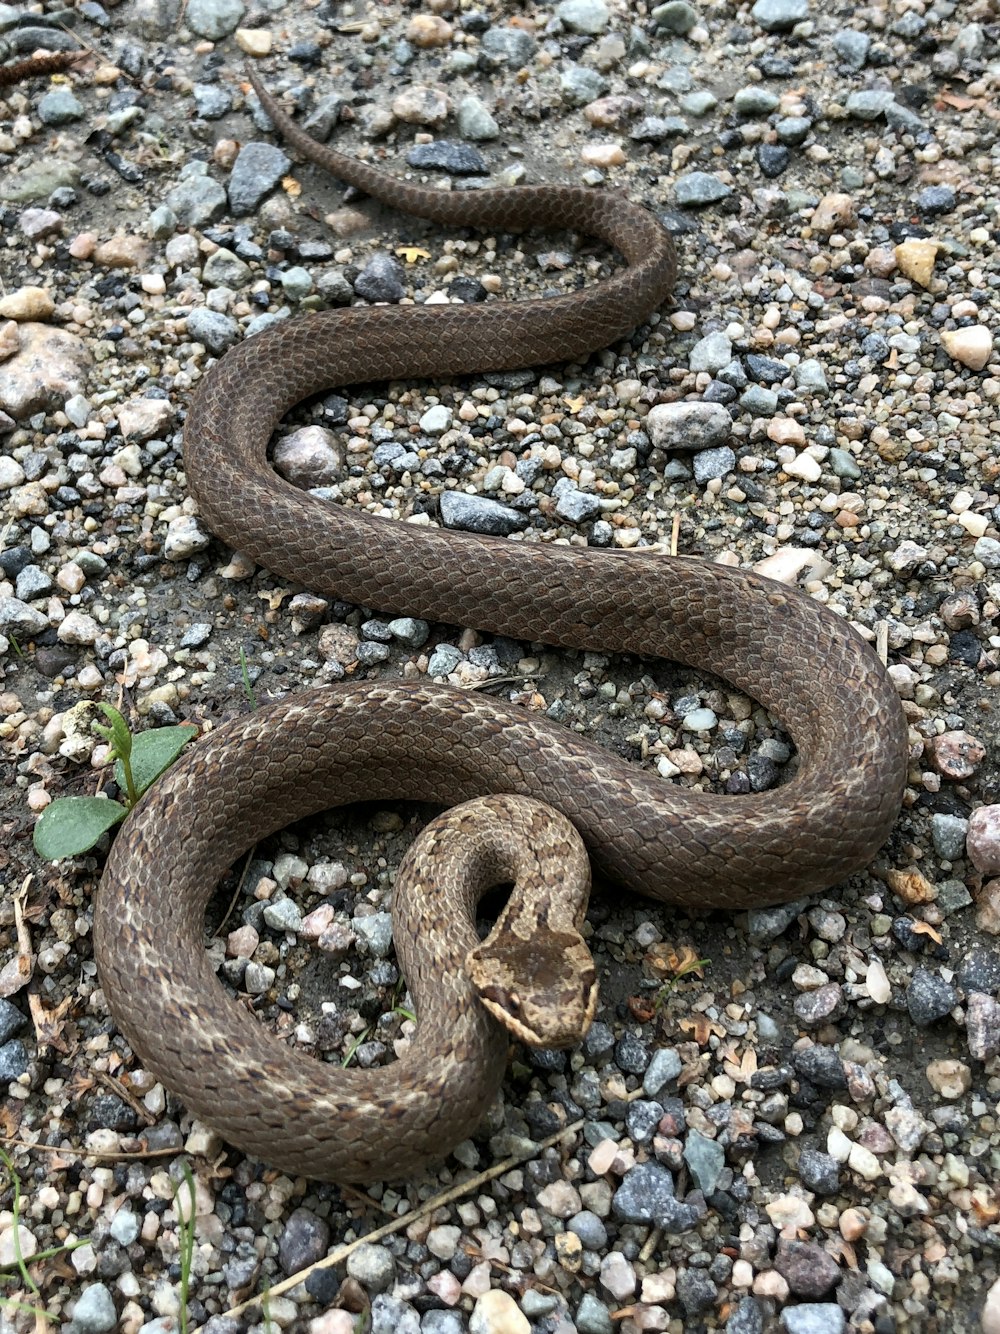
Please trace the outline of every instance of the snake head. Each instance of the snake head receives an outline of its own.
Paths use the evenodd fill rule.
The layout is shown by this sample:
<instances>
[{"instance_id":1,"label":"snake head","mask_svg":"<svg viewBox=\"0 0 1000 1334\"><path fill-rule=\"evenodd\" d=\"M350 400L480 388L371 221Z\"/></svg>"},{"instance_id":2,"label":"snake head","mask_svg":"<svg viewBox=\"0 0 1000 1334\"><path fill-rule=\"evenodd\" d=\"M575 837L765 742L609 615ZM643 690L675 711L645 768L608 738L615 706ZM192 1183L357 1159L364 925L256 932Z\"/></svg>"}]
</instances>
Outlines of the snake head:
<instances>
[{"instance_id":1,"label":"snake head","mask_svg":"<svg viewBox=\"0 0 1000 1334\"><path fill-rule=\"evenodd\" d=\"M467 971L486 1009L515 1036L529 1046L555 1049L575 1046L582 1040L594 1016L597 1002L596 970L589 949L578 931L538 930L525 940L520 934L495 930L467 956Z\"/></svg>"}]
</instances>

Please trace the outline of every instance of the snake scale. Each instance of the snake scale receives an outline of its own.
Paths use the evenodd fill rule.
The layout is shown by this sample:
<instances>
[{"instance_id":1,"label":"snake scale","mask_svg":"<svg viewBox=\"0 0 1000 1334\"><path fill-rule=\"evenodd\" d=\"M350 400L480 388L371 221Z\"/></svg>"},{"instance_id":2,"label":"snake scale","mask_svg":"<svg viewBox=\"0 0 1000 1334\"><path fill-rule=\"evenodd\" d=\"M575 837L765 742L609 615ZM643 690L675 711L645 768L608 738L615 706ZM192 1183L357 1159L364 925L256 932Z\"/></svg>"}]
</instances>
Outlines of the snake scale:
<instances>
[{"instance_id":1,"label":"snake scale","mask_svg":"<svg viewBox=\"0 0 1000 1334\"><path fill-rule=\"evenodd\" d=\"M276 476L265 457L270 438L283 415L302 398L336 386L580 360L635 328L668 297L677 272L672 240L652 213L612 192L558 185L448 192L405 183L311 141L251 74L259 99L283 137L309 159L383 202L439 223L509 232L536 226L571 227L619 250L628 264L594 287L529 302L351 308L308 314L276 324L228 351L199 384L184 425L187 482L211 531L282 577L356 604L557 646L663 656L721 676L771 710L789 728L798 749L797 771L782 788L731 799L682 790L522 708L434 684L357 681L294 695L224 724L184 754L131 815L109 856L95 914L95 947L103 988L118 1024L148 1068L232 1143L288 1171L345 1182L405 1176L471 1132L502 1077L505 1039L450 968L475 940L418 850L413 889L393 891L396 945L420 1012L417 1045L392 1071L342 1070L281 1043L224 993L203 949L204 908L215 884L244 849L296 819L335 805L370 799L417 799L449 805L486 795L485 809L448 815L429 843L450 848L450 822L494 828L492 865L512 874L505 819L554 852L554 860L524 873L551 892L574 857L571 832L552 832L536 808L493 804L491 794L521 794L553 805L576 828L602 877L652 898L693 908L745 909L819 891L865 866L888 835L902 800L907 736L897 695L878 658L843 619L795 589L706 560L508 540L399 523L325 503ZM466 868L453 874L466 918L473 897Z\"/></svg>"}]
</instances>

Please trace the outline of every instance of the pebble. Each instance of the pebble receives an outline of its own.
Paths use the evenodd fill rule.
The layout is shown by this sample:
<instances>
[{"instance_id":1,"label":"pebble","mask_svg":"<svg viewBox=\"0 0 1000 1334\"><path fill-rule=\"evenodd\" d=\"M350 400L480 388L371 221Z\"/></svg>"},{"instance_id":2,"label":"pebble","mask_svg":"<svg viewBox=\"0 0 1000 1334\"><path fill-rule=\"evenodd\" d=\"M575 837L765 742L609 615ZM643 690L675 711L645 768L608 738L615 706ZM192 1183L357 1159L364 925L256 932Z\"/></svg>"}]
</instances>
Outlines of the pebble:
<instances>
[{"instance_id":1,"label":"pebble","mask_svg":"<svg viewBox=\"0 0 1000 1334\"><path fill-rule=\"evenodd\" d=\"M118 1319L113 1297L108 1287L102 1283L91 1283L82 1288L73 1308L72 1318L67 1327L68 1334L101 1334L116 1328Z\"/></svg>"},{"instance_id":2,"label":"pebble","mask_svg":"<svg viewBox=\"0 0 1000 1334\"><path fill-rule=\"evenodd\" d=\"M370 1293L375 1294L385 1292L394 1282L396 1271L396 1263L391 1251L381 1245L364 1243L351 1252L346 1261L346 1268L348 1275L359 1283Z\"/></svg>"},{"instance_id":3,"label":"pebble","mask_svg":"<svg viewBox=\"0 0 1000 1334\"><path fill-rule=\"evenodd\" d=\"M651 1223L670 1233L683 1232L693 1227L704 1212L704 1206L677 1201L674 1194L673 1177L668 1169L655 1162L646 1162L633 1167L625 1176L613 1197L612 1208L617 1217L628 1223Z\"/></svg>"},{"instance_id":4,"label":"pebble","mask_svg":"<svg viewBox=\"0 0 1000 1334\"><path fill-rule=\"evenodd\" d=\"M286 1220L278 1242L278 1256L283 1273L289 1276L324 1258L330 1243L330 1229L328 1224L308 1209L300 1207L293 1210Z\"/></svg>"},{"instance_id":5,"label":"pebble","mask_svg":"<svg viewBox=\"0 0 1000 1334\"><path fill-rule=\"evenodd\" d=\"M804 1303L799 1305L785 1307L781 1313L782 1328L789 1334L843 1334L847 1327L846 1318L840 1306L835 1303Z\"/></svg>"},{"instance_id":6,"label":"pebble","mask_svg":"<svg viewBox=\"0 0 1000 1334\"><path fill-rule=\"evenodd\" d=\"M479 1296L469 1320L469 1334L530 1334L531 1327L529 1321L509 1294L497 1287Z\"/></svg>"},{"instance_id":7,"label":"pebble","mask_svg":"<svg viewBox=\"0 0 1000 1334\"><path fill-rule=\"evenodd\" d=\"M950 357L962 365L978 372L983 369L993 357L994 347L992 330L982 325L975 325L952 330L943 330L940 335L942 344Z\"/></svg>"},{"instance_id":8,"label":"pebble","mask_svg":"<svg viewBox=\"0 0 1000 1334\"><path fill-rule=\"evenodd\" d=\"M977 870L987 875L1000 874L1000 805L986 805L978 808L972 812L967 825L967 851L970 859Z\"/></svg>"},{"instance_id":9,"label":"pebble","mask_svg":"<svg viewBox=\"0 0 1000 1334\"><path fill-rule=\"evenodd\" d=\"M646 428L654 446L668 450L698 451L720 446L729 439L732 431L732 419L728 410L720 404L710 403L683 402L653 406L646 418Z\"/></svg>"},{"instance_id":10,"label":"pebble","mask_svg":"<svg viewBox=\"0 0 1000 1334\"><path fill-rule=\"evenodd\" d=\"M809 0L757 0L751 11L751 18L767 32L785 32L809 17Z\"/></svg>"},{"instance_id":11,"label":"pebble","mask_svg":"<svg viewBox=\"0 0 1000 1334\"><path fill-rule=\"evenodd\" d=\"M702 171L691 171L677 178L674 187L675 202L682 207L698 207L718 202L733 193L733 188L716 175Z\"/></svg>"},{"instance_id":12,"label":"pebble","mask_svg":"<svg viewBox=\"0 0 1000 1334\"><path fill-rule=\"evenodd\" d=\"M444 491L440 498L441 516L446 527L481 533L504 536L523 530L528 524L527 516L505 505L485 497L453 491Z\"/></svg>"},{"instance_id":13,"label":"pebble","mask_svg":"<svg viewBox=\"0 0 1000 1334\"><path fill-rule=\"evenodd\" d=\"M938 1019L942 1019L953 1010L959 1001L954 989L942 978L924 968L917 968L907 986L907 1009L912 1020L919 1029L925 1029Z\"/></svg>"}]
</instances>

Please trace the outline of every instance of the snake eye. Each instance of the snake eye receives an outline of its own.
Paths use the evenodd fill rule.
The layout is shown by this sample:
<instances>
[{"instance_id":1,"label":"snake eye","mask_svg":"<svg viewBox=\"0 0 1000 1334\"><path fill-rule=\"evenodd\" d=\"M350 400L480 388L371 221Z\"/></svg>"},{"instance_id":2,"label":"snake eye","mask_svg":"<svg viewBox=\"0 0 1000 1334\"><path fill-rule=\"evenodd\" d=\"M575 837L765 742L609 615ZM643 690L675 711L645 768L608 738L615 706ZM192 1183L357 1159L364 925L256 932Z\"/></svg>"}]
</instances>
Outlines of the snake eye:
<instances>
[{"instance_id":1,"label":"snake eye","mask_svg":"<svg viewBox=\"0 0 1000 1334\"><path fill-rule=\"evenodd\" d=\"M520 999L516 993L510 992L506 998L506 1007L510 1013L515 1015L519 1013L521 1009L521 1003Z\"/></svg>"}]
</instances>

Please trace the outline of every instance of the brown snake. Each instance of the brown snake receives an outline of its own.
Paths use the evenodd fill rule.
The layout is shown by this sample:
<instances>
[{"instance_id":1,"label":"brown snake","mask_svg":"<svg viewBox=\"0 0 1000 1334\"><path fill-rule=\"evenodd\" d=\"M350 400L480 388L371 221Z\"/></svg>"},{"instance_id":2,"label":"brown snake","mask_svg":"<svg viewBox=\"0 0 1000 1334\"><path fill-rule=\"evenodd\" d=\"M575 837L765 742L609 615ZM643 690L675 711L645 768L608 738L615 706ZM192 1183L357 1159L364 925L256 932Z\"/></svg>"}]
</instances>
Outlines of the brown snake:
<instances>
[{"instance_id":1,"label":"brown snake","mask_svg":"<svg viewBox=\"0 0 1000 1334\"><path fill-rule=\"evenodd\" d=\"M906 758L906 730L894 688L876 656L844 620L795 589L705 560L497 539L392 522L321 502L276 476L265 458L269 439L284 413L306 396L334 386L578 360L633 329L665 300L676 276L673 243L652 214L615 194L559 185L447 193L400 182L309 140L251 75L261 101L286 140L315 162L388 204L441 223L513 232L532 226L571 226L618 249L629 265L592 289L526 303L348 308L284 321L229 351L200 384L184 427L187 481L212 532L285 578L354 603L559 646L663 656L717 674L752 696L784 721L798 746L798 771L782 788L732 800L679 789L523 709L433 684L357 683L301 693L224 724L194 747L155 786L114 843L97 900L95 946L103 987L120 1027L149 1068L228 1140L290 1172L354 1182L406 1174L471 1131L502 1076L504 1040L470 999L467 983L445 981L446 941L472 929L454 924L426 883L418 910L398 885L393 897L397 948L421 1012L417 1053L389 1071L340 1070L281 1044L225 995L203 952L203 908L215 884L242 851L290 822L330 806L374 798L410 798L450 804L486 794L517 793L540 798L569 817L603 876L644 895L689 907L743 909L817 892L865 866L885 839L901 804Z\"/></svg>"}]
</instances>

